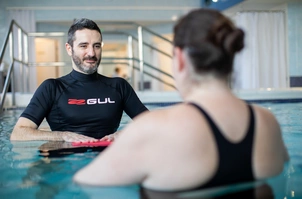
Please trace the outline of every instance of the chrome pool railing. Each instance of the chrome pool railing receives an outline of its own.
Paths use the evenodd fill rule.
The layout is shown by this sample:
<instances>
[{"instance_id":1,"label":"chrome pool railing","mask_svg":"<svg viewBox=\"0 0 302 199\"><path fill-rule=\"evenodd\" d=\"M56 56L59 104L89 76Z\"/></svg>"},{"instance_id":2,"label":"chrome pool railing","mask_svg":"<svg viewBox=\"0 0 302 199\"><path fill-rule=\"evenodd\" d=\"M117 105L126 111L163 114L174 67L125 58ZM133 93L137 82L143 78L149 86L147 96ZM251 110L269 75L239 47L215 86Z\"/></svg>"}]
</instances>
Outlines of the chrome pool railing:
<instances>
[{"instance_id":1,"label":"chrome pool railing","mask_svg":"<svg viewBox=\"0 0 302 199\"><path fill-rule=\"evenodd\" d=\"M13 20L11 22L4 41L0 54L0 64L2 64L6 52L9 50L9 58L10 62L7 73L5 79L4 85L0 96L0 114L3 110L4 102L5 102L6 94L9 90L9 86L11 86L12 100L12 105L14 106L16 102L15 97L14 79L13 78L14 66L16 62L20 64L22 69L24 66L28 66L28 33L18 24ZM0 79L2 82L4 78L5 69L1 72L2 77ZM14 34L17 33L17 38L19 38L15 41L13 34ZM17 28L17 32L14 31L15 26ZM15 50L17 49L18 50L17 54L17 56ZM22 77L21 76L23 82L24 79L22 75ZM17 44L16 48L15 44Z\"/></svg>"}]
</instances>

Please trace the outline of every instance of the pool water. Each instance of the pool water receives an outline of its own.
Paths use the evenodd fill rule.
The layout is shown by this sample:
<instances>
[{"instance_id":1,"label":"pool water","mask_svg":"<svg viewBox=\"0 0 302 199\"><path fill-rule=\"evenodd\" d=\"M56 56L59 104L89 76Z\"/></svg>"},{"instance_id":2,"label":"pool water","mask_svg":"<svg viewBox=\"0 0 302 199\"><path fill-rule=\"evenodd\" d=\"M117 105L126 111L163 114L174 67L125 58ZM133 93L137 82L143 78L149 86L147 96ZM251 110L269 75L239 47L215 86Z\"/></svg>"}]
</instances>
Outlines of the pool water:
<instances>
[{"instance_id":1,"label":"pool water","mask_svg":"<svg viewBox=\"0 0 302 199\"><path fill-rule=\"evenodd\" d=\"M138 185L120 187L94 187L80 186L72 182L72 178L73 174L88 163L97 156L98 152L79 153L61 157L52 157L48 158L39 156L38 147L46 141L16 142L10 142L9 137L12 130L22 110L6 110L0 117L0 199L23 198L41 198L45 199L56 198L79 198L84 199L88 198L129 199L144 198L147 196L142 196ZM266 186L270 188L271 193L269 197L261 197L264 198L280 198L284 199L293 198L302 198L302 103L260 103L259 105L269 109L274 113L281 126L284 140L290 156L290 161L286 166L282 174L263 182ZM221 190L192 192L173 195L167 195L153 194L154 198L217 198L227 196L230 198L238 197L241 189L239 185L233 185ZM121 128L130 121L128 116L124 115L121 124ZM150 110L163 107L160 105L148 106ZM236 195L227 195L231 193Z\"/></svg>"}]
</instances>

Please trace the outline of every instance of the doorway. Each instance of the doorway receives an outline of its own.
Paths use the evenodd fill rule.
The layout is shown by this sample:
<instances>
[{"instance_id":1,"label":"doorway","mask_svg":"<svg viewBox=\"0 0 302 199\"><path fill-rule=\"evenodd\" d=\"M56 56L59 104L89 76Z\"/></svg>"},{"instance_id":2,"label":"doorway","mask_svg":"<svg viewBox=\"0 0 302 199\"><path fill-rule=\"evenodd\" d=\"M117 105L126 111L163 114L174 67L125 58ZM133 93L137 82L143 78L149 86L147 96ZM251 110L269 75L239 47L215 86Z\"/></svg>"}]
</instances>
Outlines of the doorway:
<instances>
[{"instance_id":1,"label":"doorway","mask_svg":"<svg viewBox=\"0 0 302 199\"><path fill-rule=\"evenodd\" d=\"M37 68L36 66L37 72L37 86L38 86L45 80L49 78L55 78L59 77L59 68L56 66L46 66L41 64L39 67L39 63L54 62L58 62L58 41L54 39L44 38L36 38L35 41L36 58Z\"/></svg>"}]
</instances>

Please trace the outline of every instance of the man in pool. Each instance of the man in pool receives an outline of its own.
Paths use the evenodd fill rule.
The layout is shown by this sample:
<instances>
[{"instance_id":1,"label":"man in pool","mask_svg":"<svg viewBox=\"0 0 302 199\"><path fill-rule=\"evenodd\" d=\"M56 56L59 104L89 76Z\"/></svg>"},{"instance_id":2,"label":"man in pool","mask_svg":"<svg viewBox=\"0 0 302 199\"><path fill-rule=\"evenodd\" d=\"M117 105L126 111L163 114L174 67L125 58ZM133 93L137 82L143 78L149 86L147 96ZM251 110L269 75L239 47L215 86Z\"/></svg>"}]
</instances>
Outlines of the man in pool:
<instances>
[{"instance_id":1,"label":"man in pool","mask_svg":"<svg viewBox=\"0 0 302 199\"><path fill-rule=\"evenodd\" d=\"M30 102L18 120L14 128L10 139L19 141L32 140L75 141L95 141L109 135L113 136L119 126L123 111L124 111L132 118L147 110L138 97L128 82L122 78L109 78L97 73L97 70L101 60L102 48L103 43L101 31L94 21L87 19L80 19L73 22L68 32L68 41L65 46L68 54L72 59L72 72L65 76L55 79L47 79L40 85L34 94ZM38 128L45 117L52 131L39 130Z\"/></svg>"}]
</instances>

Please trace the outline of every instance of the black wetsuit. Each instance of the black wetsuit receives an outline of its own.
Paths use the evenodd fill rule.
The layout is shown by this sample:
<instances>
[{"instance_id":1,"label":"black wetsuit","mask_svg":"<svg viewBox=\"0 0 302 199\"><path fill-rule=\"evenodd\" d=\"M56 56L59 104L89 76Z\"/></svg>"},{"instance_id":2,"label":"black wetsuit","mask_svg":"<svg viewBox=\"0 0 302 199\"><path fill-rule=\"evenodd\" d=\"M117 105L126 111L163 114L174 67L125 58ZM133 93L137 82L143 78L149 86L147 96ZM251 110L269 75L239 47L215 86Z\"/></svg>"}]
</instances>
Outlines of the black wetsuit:
<instances>
[{"instance_id":1,"label":"black wetsuit","mask_svg":"<svg viewBox=\"0 0 302 199\"><path fill-rule=\"evenodd\" d=\"M198 109L208 122L214 135L218 148L219 159L218 168L214 176L205 184L196 188L197 189L207 188L224 185L243 182L253 181L254 177L252 167L252 153L254 134L254 128L255 123L254 114L251 106L248 105L250 117L250 121L245 138L240 142L235 144L228 141L223 135L217 126L206 112L199 106L193 103L189 103Z\"/></svg>"},{"instance_id":2,"label":"black wetsuit","mask_svg":"<svg viewBox=\"0 0 302 199\"><path fill-rule=\"evenodd\" d=\"M106 135L113 133L118 129L123 111L132 118L136 116L147 109L141 102L128 82L122 78L111 78L95 73L90 75L86 75L73 70L70 74L57 79L48 79L41 84L33 96L29 104L21 116L29 119L39 126L45 117L52 131L68 131L75 132L97 138L101 138Z\"/></svg>"}]
</instances>

